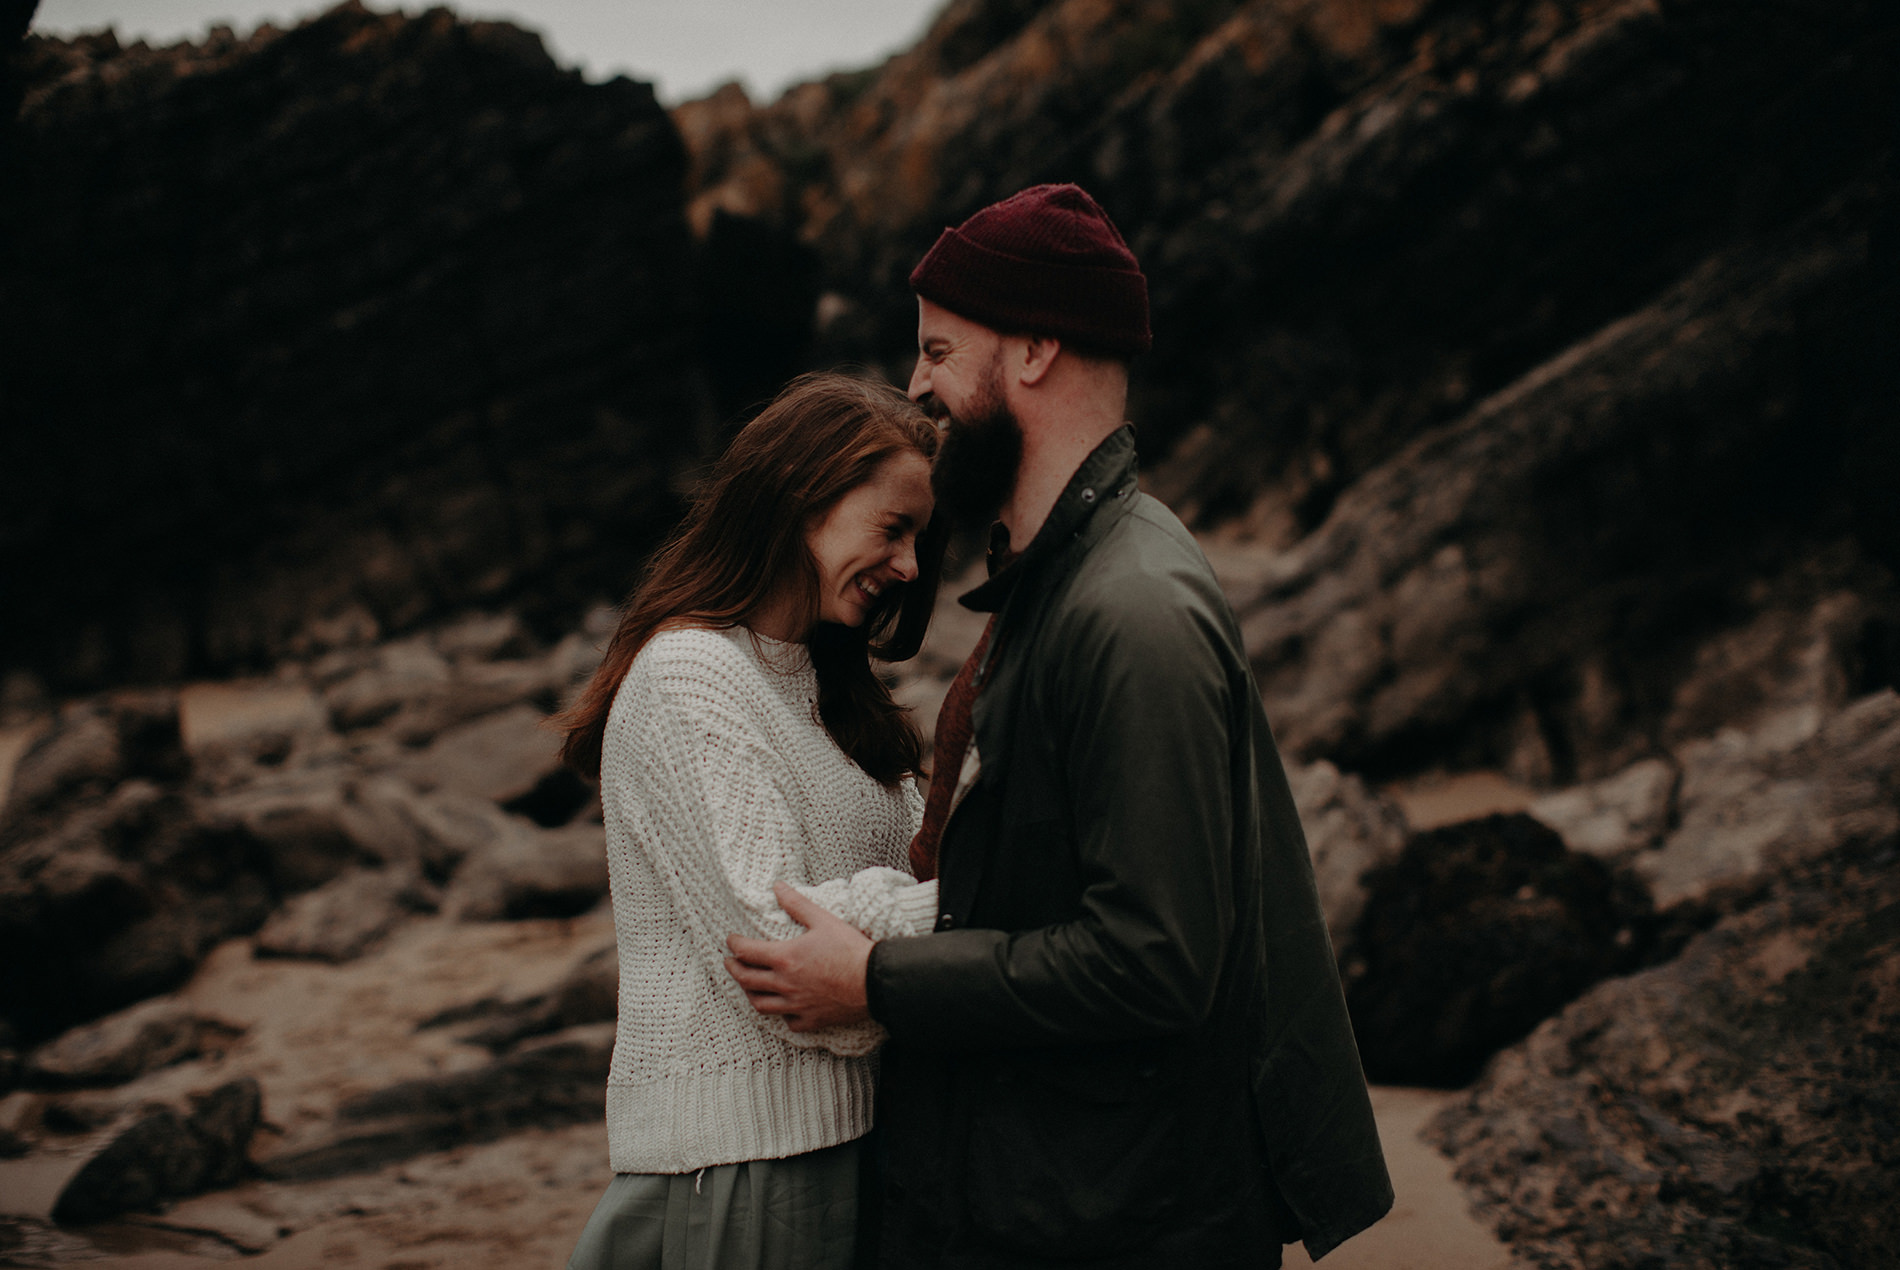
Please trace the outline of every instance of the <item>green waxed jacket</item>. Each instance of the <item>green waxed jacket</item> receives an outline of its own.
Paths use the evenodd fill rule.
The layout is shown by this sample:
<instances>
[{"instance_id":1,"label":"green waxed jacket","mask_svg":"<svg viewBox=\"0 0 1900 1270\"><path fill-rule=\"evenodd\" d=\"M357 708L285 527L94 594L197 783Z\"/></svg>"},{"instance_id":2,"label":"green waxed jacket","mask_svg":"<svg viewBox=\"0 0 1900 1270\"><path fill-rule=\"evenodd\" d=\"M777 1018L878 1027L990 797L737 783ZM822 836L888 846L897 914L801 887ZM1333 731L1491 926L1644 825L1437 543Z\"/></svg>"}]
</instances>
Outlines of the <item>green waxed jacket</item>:
<instances>
[{"instance_id":1,"label":"green waxed jacket","mask_svg":"<svg viewBox=\"0 0 1900 1270\"><path fill-rule=\"evenodd\" d=\"M1023 556L961 599L969 608L1000 613L972 715L979 773L945 826L938 933L876 944L867 977L872 1013L887 1029L878 1114L897 1211L927 1224L932 1245L970 1250L969 1264L1028 1265L1075 1257L1133 1264L1259 1265L1268 1242L1301 1239L1316 1258L1385 1214L1393 1198L1297 815L1232 613L1193 538L1162 504L1137 491L1132 428L1122 428L1085 460Z\"/></svg>"}]
</instances>

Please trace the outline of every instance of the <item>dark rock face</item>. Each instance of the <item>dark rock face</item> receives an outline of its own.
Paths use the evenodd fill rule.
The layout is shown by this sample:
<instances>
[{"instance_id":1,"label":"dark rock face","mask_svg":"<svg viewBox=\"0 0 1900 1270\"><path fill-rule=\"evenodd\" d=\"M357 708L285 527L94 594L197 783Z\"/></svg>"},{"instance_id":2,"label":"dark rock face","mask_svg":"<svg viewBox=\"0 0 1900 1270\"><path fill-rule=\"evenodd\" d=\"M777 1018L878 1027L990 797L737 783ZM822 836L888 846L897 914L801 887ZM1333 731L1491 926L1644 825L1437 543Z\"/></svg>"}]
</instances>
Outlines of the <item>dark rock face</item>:
<instances>
[{"instance_id":1,"label":"dark rock face","mask_svg":"<svg viewBox=\"0 0 1900 1270\"><path fill-rule=\"evenodd\" d=\"M1900 1240L1900 1147L1900 842L1853 843L1780 878L1666 964L1600 985L1494 1062L1466 1100L1444 1112L1430 1131L1521 1260L1545 1270L1765 1267L1842 1268L1890 1264Z\"/></svg>"},{"instance_id":2,"label":"dark rock face","mask_svg":"<svg viewBox=\"0 0 1900 1270\"><path fill-rule=\"evenodd\" d=\"M229 1185L248 1172L246 1151L261 1114L261 1093L256 1081L246 1078L228 1083L199 1098L187 1115L166 1107L146 1115L118 1136L69 1182L54 1205L53 1218L61 1224L82 1224L130 1211L149 1208L162 1201Z\"/></svg>"},{"instance_id":3,"label":"dark rock face","mask_svg":"<svg viewBox=\"0 0 1900 1270\"><path fill-rule=\"evenodd\" d=\"M454 608L526 595L534 613L568 618L597 594L617 595L676 506L667 477L696 446L693 255L681 213L682 147L647 86L623 80L592 86L552 63L534 36L502 23L462 23L444 9L414 19L346 4L294 30L164 49L120 48L110 36L28 41L14 164L0 190L0 371L8 385L8 422L0 431L0 570L9 580L0 662L31 665L67 685L258 663L300 639L325 641L324 621L357 612L395 629Z\"/></svg>"},{"instance_id":4,"label":"dark rock face","mask_svg":"<svg viewBox=\"0 0 1900 1270\"><path fill-rule=\"evenodd\" d=\"M1368 1078L1379 1082L1457 1087L1468 1082L1491 1053L1517 1039L1595 982L1633 962L1650 924L1649 904L1640 887L1593 858L1569 852L1555 833L1526 815L1492 817L1418 834L1392 862L1369 873L1364 908L1343 974L1353 1025Z\"/></svg>"},{"instance_id":5,"label":"dark rock face","mask_svg":"<svg viewBox=\"0 0 1900 1270\"><path fill-rule=\"evenodd\" d=\"M1534 785L1597 777L1729 721L1797 673L1798 650L1820 640L1839 702L1896 682L1897 596L1900 379L1884 349L1900 344L1890 87L1898 74L1893 7L1582 0L1129 4L991 2L952 5L918 46L873 72L807 85L756 111L728 93L675 111L694 158L694 215L717 209L792 226L824 260L823 352L906 365L915 320L903 277L942 226L1032 181L1077 179L1100 197L1128 233L1151 278L1157 350L1136 369L1133 403L1155 490L1196 523L1230 523L1299 557L1256 598L1256 655L1277 730L1294 755L1369 773L1500 764ZM1861 602L1817 632L1812 616L1842 592Z\"/></svg>"}]
</instances>

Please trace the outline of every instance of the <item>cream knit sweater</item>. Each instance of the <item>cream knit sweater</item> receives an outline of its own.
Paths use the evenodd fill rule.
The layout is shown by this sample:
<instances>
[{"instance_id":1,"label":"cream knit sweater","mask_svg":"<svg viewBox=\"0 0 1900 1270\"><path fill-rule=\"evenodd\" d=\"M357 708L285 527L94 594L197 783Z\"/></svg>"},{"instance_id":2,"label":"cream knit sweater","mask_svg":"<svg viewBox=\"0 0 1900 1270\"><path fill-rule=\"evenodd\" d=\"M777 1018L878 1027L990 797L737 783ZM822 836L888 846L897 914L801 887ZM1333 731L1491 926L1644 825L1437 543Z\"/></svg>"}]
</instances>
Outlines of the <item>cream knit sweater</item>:
<instances>
[{"instance_id":1,"label":"cream knit sweater","mask_svg":"<svg viewBox=\"0 0 1900 1270\"><path fill-rule=\"evenodd\" d=\"M801 1035L753 1009L723 966L728 933L788 939L804 930L778 907L771 888L781 878L875 938L927 932L936 920L937 887L901 873L923 806L912 780L887 790L843 754L817 719L817 677L803 645L772 641L735 628L664 630L640 650L617 693L604 736L601 787L620 972L617 1037L607 1087L610 1158L615 1172L680 1173L722 1163L790 1156L852 1140L870 1128L878 1027L874 1024Z\"/></svg>"}]
</instances>

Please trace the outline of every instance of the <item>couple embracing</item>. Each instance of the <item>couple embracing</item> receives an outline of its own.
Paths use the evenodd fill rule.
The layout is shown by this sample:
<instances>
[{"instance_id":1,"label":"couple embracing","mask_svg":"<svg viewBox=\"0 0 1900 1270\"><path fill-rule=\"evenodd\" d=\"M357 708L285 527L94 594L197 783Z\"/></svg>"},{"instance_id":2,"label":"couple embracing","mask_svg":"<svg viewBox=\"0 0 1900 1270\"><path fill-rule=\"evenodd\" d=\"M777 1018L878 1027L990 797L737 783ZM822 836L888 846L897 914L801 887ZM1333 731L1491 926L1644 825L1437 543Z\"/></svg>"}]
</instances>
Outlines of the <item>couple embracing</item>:
<instances>
[{"instance_id":1,"label":"couple embracing","mask_svg":"<svg viewBox=\"0 0 1900 1270\"><path fill-rule=\"evenodd\" d=\"M1176 517L1138 489L1126 367L1150 344L1146 279L1106 213L1077 186L1034 186L945 231L910 277L919 305L918 356L908 393L831 374L798 379L736 437L629 603L596 677L566 715L566 759L601 782L620 967L618 1035L606 1094L613 1180L579 1239L570 1268L845 1270L854 1267L1276 1267L1287 1241L1321 1255L1383 1214L1392 1197L1298 821L1234 619L1200 551ZM935 601L946 517L992 526L988 580L959 599L990 620L938 716L927 800L918 794L922 739L871 664L915 655Z\"/></svg>"}]
</instances>

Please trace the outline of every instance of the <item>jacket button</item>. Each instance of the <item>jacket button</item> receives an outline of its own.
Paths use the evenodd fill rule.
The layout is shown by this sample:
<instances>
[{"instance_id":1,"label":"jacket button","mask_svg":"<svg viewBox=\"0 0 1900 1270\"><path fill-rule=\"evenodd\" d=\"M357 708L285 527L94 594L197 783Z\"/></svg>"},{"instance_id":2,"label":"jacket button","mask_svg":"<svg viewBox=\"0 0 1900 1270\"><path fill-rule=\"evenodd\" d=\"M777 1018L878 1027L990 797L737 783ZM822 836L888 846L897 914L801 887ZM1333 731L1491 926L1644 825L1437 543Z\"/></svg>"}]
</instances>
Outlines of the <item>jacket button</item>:
<instances>
[{"instance_id":1,"label":"jacket button","mask_svg":"<svg viewBox=\"0 0 1900 1270\"><path fill-rule=\"evenodd\" d=\"M1085 488L1081 491L1080 498L1086 503L1092 503L1096 497L1096 491L1092 488Z\"/></svg>"},{"instance_id":2,"label":"jacket button","mask_svg":"<svg viewBox=\"0 0 1900 1270\"><path fill-rule=\"evenodd\" d=\"M951 930L955 925L955 920L953 915L949 913L942 913L938 919L935 926L935 930L940 932Z\"/></svg>"}]
</instances>

